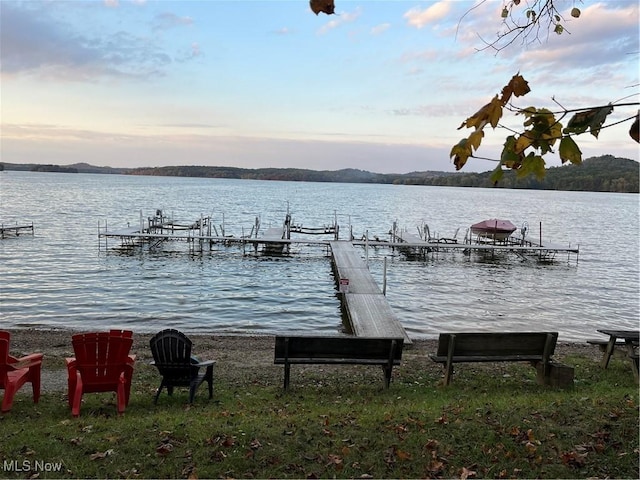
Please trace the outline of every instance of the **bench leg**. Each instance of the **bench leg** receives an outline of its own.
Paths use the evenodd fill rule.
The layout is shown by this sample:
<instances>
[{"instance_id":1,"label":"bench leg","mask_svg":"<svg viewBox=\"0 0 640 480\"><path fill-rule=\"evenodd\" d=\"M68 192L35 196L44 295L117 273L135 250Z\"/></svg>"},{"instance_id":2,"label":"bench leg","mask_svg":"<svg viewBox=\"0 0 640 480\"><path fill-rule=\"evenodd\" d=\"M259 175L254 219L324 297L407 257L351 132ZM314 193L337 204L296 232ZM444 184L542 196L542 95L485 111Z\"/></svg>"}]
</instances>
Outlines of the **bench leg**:
<instances>
[{"instance_id":1,"label":"bench leg","mask_svg":"<svg viewBox=\"0 0 640 480\"><path fill-rule=\"evenodd\" d=\"M444 385L449 385L451 381L453 373L453 362L447 362L445 368Z\"/></svg>"},{"instance_id":2,"label":"bench leg","mask_svg":"<svg viewBox=\"0 0 640 480\"><path fill-rule=\"evenodd\" d=\"M284 378L284 389L287 390L289 386L290 374L290 365L289 363L285 363Z\"/></svg>"},{"instance_id":3,"label":"bench leg","mask_svg":"<svg viewBox=\"0 0 640 480\"><path fill-rule=\"evenodd\" d=\"M639 358L638 353L636 353L634 345L631 341L626 341L625 344L627 350L627 354L630 360L635 382L638 384L639 382Z\"/></svg>"},{"instance_id":4,"label":"bench leg","mask_svg":"<svg viewBox=\"0 0 640 480\"><path fill-rule=\"evenodd\" d=\"M617 339L616 337L612 335L608 343L604 354L601 363L601 367L605 369L607 368L611 357L613 354L615 347L615 346Z\"/></svg>"},{"instance_id":5,"label":"bench leg","mask_svg":"<svg viewBox=\"0 0 640 480\"><path fill-rule=\"evenodd\" d=\"M639 369L640 363L638 355L631 356L630 359L636 385L640 383L639 376Z\"/></svg>"},{"instance_id":6,"label":"bench leg","mask_svg":"<svg viewBox=\"0 0 640 480\"><path fill-rule=\"evenodd\" d=\"M383 366L384 378L384 382L385 390L389 388L392 375L392 367Z\"/></svg>"}]
</instances>

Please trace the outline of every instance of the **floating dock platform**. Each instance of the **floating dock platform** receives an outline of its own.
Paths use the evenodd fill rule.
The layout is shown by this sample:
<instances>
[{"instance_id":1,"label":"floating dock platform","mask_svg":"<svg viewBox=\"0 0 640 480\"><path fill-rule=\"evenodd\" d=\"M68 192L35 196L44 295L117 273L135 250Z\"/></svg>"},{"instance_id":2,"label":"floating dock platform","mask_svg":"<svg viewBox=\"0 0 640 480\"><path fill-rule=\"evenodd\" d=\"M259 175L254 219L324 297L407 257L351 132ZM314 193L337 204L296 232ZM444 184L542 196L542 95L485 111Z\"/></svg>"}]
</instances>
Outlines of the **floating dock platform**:
<instances>
[{"instance_id":1,"label":"floating dock platform","mask_svg":"<svg viewBox=\"0 0 640 480\"><path fill-rule=\"evenodd\" d=\"M32 221L30 224L0 224L0 238L3 239L9 237L15 237L19 236L24 233L34 235L34 226Z\"/></svg>"}]
</instances>

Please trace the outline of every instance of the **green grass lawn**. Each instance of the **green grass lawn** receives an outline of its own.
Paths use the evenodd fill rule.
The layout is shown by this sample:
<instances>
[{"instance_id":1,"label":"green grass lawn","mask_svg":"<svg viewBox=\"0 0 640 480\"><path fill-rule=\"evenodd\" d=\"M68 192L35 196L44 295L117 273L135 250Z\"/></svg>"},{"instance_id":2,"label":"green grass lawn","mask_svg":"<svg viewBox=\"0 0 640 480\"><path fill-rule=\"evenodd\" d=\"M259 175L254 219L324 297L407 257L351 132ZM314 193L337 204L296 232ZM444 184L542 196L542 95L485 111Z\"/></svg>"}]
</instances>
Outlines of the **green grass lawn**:
<instances>
[{"instance_id":1,"label":"green grass lawn","mask_svg":"<svg viewBox=\"0 0 640 480\"><path fill-rule=\"evenodd\" d=\"M152 398L160 379L153 367L141 362L136 367L131 400L124 415L117 416L113 394L85 394L80 418L72 418L66 400L66 392L44 393L39 404L32 404L28 386L17 395L12 412L0 416L0 477L13 478L499 478L639 478L639 434L638 390L626 360L614 359L606 371L590 359L575 357L564 360L575 367L575 385L567 390L536 385L535 370L524 364L488 365L461 365L449 387L440 386L433 373L404 365L396 371L390 389L383 390L381 370L370 367L293 367L291 390L282 391L282 369L275 369L275 376L247 373L244 379L230 378L216 371L214 400L207 400L206 388L200 387L193 406L187 406L187 390L177 390L172 398L163 393L156 407Z\"/></svg>"}]
</instances>

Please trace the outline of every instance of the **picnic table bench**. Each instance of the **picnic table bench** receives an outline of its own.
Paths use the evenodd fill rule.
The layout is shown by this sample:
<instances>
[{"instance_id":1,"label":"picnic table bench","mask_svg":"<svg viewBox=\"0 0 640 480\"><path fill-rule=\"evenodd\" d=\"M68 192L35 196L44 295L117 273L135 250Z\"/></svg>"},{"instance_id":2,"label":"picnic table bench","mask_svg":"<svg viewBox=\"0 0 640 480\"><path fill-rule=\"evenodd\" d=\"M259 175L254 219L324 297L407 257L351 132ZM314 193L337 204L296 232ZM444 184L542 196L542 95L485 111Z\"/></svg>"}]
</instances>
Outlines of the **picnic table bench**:
<instances>
[{"instance_id":1,"label":"picnic table bench","mask_svg":"<svg viewBox=\"0 0 640 480\"><path fill-rule=\"evenodd\" d=\"M609 341L608 339L588 339L586 342L591 345L596 346L598 347L600 351L605 352L606 352ZM624 340L617 339L615 343L614 347L623 347L626 345L625 344Z\"/></svg>"},{"instance_id":2,"label":"picnic table bench","mask_svg":"<svg viewBox=\"0 0 640 480\"><path fill-rule=\"evenodd\" d=\"M639 357L637 349L640 342L640 331L636 330L624 330L602 329L598 329L598 332L609 336L605 350L601 362L601 366L606 369L613 354L615 346L619 345L620 342L624 342L631 365L635 381L639 383Z\"/></svg>"},{"instance_id":3,"label":"picnic table bench","mask_svg":"<svg viewBox=\"0 0 640 480\"><path fill-rule=\"evenodd\" d=\"M340 364L363 365L378 365L383 368L385 389L389 387L393 367L400 365L404 338L386 338L323 336L276 336L275 341L274 364L284 364L284 388L288 390L290 375L290 368L292 364Z\"/></svg>"},{"instance_id":4,"label":"picnic table bench","mask_svg":"<svg viewBox=\"0 0 640 480\"><path fill-rule=\"evenodd\" d=\"M440 333L437 354L429 355L432 360L443 365L445 369L444 384L449 386L453 375L453 367L454 363L471 362L529 362L536 367L538 374L538 383L564 385L573 383L573 369L567 366L553 363L552 359L557 341L558 332L530 332L482 333ZM552 383L552 373L555 377Z\"/></svg>"}]
</instances>

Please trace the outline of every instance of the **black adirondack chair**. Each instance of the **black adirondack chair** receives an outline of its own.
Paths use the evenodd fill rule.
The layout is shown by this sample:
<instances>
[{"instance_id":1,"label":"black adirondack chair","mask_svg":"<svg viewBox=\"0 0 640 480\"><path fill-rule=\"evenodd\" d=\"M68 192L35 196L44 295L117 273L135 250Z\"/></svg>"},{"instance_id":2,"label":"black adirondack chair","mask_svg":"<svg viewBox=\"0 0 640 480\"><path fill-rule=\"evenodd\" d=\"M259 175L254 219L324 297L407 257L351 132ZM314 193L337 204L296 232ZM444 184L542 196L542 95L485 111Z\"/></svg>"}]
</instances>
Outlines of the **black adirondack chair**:
<instances>
[{"instance_id":1,"label":"black adirondack chair","mask_svg":"<svg viewBox=\"0 0 640 480\"><path fill-rule=\"evenodd\" d=\"M169 395L173 394L174 387L189 387L189 404L193 403L197 388L204 382L208 382L209 399L213 398L213 367L215 360L201 361L196 357L191 355L192 343L183 333L173 329L166 329L156 334L150 341L150 347L155 361L151 363L157 367L162 378L161 383L157 391L154 401L156 403L164 387L166 387ZM204 373L200 372L201 367L205 369Z\"/></svg>"}]
</instances>

